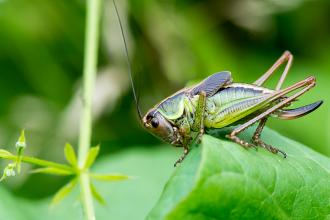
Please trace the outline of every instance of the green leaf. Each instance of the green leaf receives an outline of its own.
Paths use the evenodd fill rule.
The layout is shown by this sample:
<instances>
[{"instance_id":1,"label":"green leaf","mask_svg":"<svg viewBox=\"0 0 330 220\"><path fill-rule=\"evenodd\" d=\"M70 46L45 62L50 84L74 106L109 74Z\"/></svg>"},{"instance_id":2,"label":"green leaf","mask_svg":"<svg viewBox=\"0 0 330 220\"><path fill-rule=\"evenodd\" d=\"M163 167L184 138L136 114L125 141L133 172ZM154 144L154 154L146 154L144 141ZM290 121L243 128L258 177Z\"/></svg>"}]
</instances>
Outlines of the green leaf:
<instances>
[{"instance_id":1,"label":"green leaf","mask_svg":"<svg viewBox=\"0 0 330 220\"><path fill-rule=\"evenodd\" d=\"M103 181L117 181L126 180L130 178L131 178L131 177L121 174L102 174L90 173L90 177L96 180Z\"/></svg>"},{"instance_id":2,"label":"green leaf","mask_svg":"<svg viewBox=\"0 0 330 220\"><path fill-rule=\"evenodd\" d=\"M328 219L330 212L330 159L298 143L266 129L262 136L264 141L280 148L286 152L288 156L285 160L281 155L275 155L261 148L257 151L253 149L246 150L237 144L210 136L204 135L201 145L192 149L190 153L173 175L167 184L159 201L149 214L148 219L272 219Z\"/></svg>"},{"instance_id":3,"label":"green leaf","mask_svg":"<svg viewBox=\"0 0 330 220\"><path fill-rule=\"evenodd\" d=\"M87 156L84 167L84 169L88 169L94 162L99 152L99 148L100 150L99 146L94 147L90 148L90 149Z\"/></svg>"},{"instance_id":4,"label":"green leaf","mask_svg":"<svg viewBox=\"0 0 330 220\"><path fill-rule=\"evenodd\" d=\"M1 149L0 150L0 157L13 156L13 154L8 151Z\"/></svg>"},{"instance_id":5,"label":"green leaf","mask_svg":"<svg viewBox=\"0 0 330 220\"><path fill-rule=\"evenodd\" d=\"M91 183L90 186L91 191L93 196L100 204L105 205L106 203L104 199L101 195L100 192L99 194L95 186Z\"/></svg>"},{"instance_id":6,"label":"green leaf","mask_svg":"<svg viewBox=\"0 0 330 220\"><path fill-rule=\"evenodd\" d=\"M57 204L65 198L73 189L76 186L77 182L77 178L75 178L69 182L60 189L58 191L54 196L52 200L51 205L55 205Z\"/></svg>"},{"instance_id":7,"label":"green leaf","mask_svg":"<svg viewBox=\"0 0 330 220\"><path fill-rule=\"evenodd\" d=\"M71 144L67 143L66 144L64 150L65 157L66 159L69 163L70 164L74 167L77 167L77 158L74 150Z\"/></svg>"},{"instance_id":8,"label":"green leaf","mask_svg":"<svg viewBox=\"0 0 330 220\"><path fill-rule=\"evenodd\" d=\"M67 170L59 169L60 168L48 167L44 167L46 168L41 168L35 169L29 172L34 173L41 173L45 174L62 175L73 175L74 173Z\"/></svg>"}]
</instances>

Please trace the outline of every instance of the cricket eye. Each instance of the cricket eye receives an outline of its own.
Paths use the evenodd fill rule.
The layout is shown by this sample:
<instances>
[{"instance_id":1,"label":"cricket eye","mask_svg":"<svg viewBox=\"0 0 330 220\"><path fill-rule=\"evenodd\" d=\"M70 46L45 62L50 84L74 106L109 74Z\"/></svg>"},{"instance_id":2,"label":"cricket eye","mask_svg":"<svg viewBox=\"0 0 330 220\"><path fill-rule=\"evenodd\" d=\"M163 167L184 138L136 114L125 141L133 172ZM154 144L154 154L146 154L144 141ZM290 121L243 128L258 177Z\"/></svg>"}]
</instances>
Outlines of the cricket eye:
<instances>
[{"instance_id":1,"label":"cricket eye","mask_svg":"<svg viewBox=\"0 0 330 220\"><path fill-rule=\"evenodd\" d=\"M151 124L153 128L157 128L159 124L159 122L157 118L153 118L151 121Z\"/></svg>"},{"instance_id":2,"label":"cricket eye","mask_svg":"<svg viewBox=\"0 0 330 220\"><path fill-rule=\"evenodd\" d=\"M154 117L150 114L148 114L146 118L147 121L151 120L152 117Z\"/></svg>"}]
</instances>

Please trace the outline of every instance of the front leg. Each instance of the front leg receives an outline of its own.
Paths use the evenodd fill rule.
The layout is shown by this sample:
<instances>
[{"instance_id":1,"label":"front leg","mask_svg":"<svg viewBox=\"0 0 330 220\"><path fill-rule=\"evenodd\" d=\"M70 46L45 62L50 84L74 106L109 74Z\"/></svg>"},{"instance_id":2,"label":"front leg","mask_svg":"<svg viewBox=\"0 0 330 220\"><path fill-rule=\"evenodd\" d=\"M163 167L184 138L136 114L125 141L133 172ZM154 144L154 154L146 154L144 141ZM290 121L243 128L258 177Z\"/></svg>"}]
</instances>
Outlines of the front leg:
<instances>
[{"instance_id":1,"label":"front leg","mask_svg":"<svg viewBox=\"0 0 330 220\"><path fill-rule=\"evenodd\" d=\"M181 139L181 144L183 144L179 146L184 148L184 152L182 156L175 162L174 167L175 167L184 160L184 159L189 152L189 146L192 140L191 135L191 129L187 118L185 117L178 121L179 127L179 131Z\"/></svg>"},{"instance_id":2,"label":"front leg","mask_svg":"<svg viewBox=\"0 0 330 220\"><path fill-rule=\"evenodd\" d=\"M199 97L197 107L195 113L195 119L191 127L191 130L189 127L189 131L188 133L187 121L185 120L182 121L181 126L180 132L183 138L183 144L184 152L182 156L176 161L174 165L175 167L184 160L187 155L189 152L189 145L191 144L192 140L191 136L190 135L190 130L193 131L198 131L198 133L195 139L197 142L201 142L201 138L204 133L204 117L206 102L206 94L203 90L199 93ZM187 122L185 123L182 122Z\"/></svg>"},{"instance_id":3,"label":"front leg","mask_svg":"<svg viewBox=\"0 0 330 220\"><path fill-rule=\"evenodd\" d=\"M189 148L187 146L183 146L184 148L184 152L182 156L174 163L174 167L175 167L184 160L186 156L189 152Z\"/></svg>"},{"instance_id":4,"label":"front leg","mask_svg":"<svg viewBox=\"0 0 330 220\"><path fill-rule=\"evenodd\" d=\"M191 128L193 131L197 131L198 133L198 135L196 136L196 140L199 144L201 141L202 136L204 133L204 120L206 105L206 94L204 91L200 91L202 92L199 92L199 95L197 107L195 113L195 118Z\"/></svg>"}]
</instances>

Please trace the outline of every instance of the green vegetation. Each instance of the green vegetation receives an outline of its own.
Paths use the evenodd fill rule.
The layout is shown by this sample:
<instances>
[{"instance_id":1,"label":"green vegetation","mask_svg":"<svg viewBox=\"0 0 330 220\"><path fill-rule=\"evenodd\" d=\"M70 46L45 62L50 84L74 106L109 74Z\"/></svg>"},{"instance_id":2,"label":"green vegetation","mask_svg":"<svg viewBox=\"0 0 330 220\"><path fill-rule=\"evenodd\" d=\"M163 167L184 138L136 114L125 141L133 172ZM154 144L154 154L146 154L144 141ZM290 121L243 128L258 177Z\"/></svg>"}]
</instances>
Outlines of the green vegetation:
<instances>
[{"instance_id":1,"label":"green vegetation","mask_svg":"<svg viewBox=\"0 0 330 220\"><path fill-rule=\"evenodd\" d=\"M189 156L179 169L173 174L156 206L149 215L149 219L325 219L329 216L330 210L329 200L330 196L330 159L319 154L300 144L267 129L263 137L274 145L279 146L289 154L287 160L279 155L275 156L263 149L258 149L258 152L253 149L247 151L230 142L220 140L211 136L205 135L200 147L195 147Z\"/></svg>"},{"instance_id":2,"label":"green vegetation","mask_svg":"<svg viewBox=\"0 0 330 220\"><path fill-rule=\"evenodd\" d=\"M330 56L329 1L283 0L247 1L185 0L181 1L131 0L117 2L127 37L129 50L133 65L134 77L144 112L162 99L187 85L198 81L215 72L230 70L235 81L251 83L271 66L284 50L290 50L295 57L293 65L284 87L312 75L317 78L317 86L307 94L302 96L295 106L299 106L321 99L325 101L321 108L309 115L294 121L271 120L266 124L282 135L268 130L262 137L288 153L289 157L285 160L262 149L246 151L240 147L221 138L205 137L202 146L195 148L181 166L174 170L173 165L183 150L162 145L158 140L142 129L137 119L132 95L130 91L122 38L113 6L111 1L104 1L98 14L102 19L99 32L95 25L89 38L95 45L88 49L85 31L87 16L92 14L85 9L99 8L89 5L100 1L54 0L0 0L0 146L1 170L6 169L0 187L0 219L83 219L83 208L93 217L91 195L101 203L94 203L96 219L143 219L148 215L150 219L162 216L174 219L185 214L197 219L205 211L215 216L213 209L222 210L223 217L241 215L246 218L265 215L280 219L290 216L294 218L313 218L326 219L329 215L329 184L330 128L330 97L329 88ZM112 176L99 176L99 174L122 173L132 176L135 180L116 183L103 183L99 181L117 180ZM27 147L13 148L22 127L25 131ZM89 170L84 170L89 147L101 144L102 148L93 148L87 167L92 163L98 152L98 158ZM85 185L84 208L79 199L79 182ZM88 109L83 110L82 97L89 99ZM219 193L216 198L207 197L212 188ZM271 89L275 84L279 75L266 84ZM49 207L55 194L56 203L66 196L59 204ZM81 121L87 126L79 131ZM211 181L211 174L220 174ZM202 184L209 180L209 188ZM234 205L236 212L228 212ZM273 198L269 199L269 192L273 193ZM251 132L243 134L246 139ZM86 174L82 179L80 170Z\"/></svg>"},{"instance_id":3,"label":"green vegetation","mask_svg":"<svg viewBox=\"0 0 330 220\"><path fill-rule=\"evenodd\" d=\"M105 206L99 203L95 203L96 219L144 219L155 204L158 199L164 184L173 171L173 165L180 152L166 146L158 146L152 149L146 149L140 146L134 146L132 148L114 155L110 155L99 158L91 170L94 173L116 172L134 174L134 179L130 181L116 182L111 183L99 181L94 181L95 186L102 195L105 201ZM0 219L7 219L22 220L31 219L35 220L42 219L56 220L65 218L66 219L79 220L83 219L82 209L78 199L79 193L77 187L60 203L55 206L50 206L52 197L42 199L34 200L22 198L20 195L15 195L2 187L0 187L0 195L1 199L0 212ZM42 182L36 186L36 190L47 186ZM37 177L32 174L31 177ZM8 179L12 180L18 177Z\"/></svg>"}]
</instances>

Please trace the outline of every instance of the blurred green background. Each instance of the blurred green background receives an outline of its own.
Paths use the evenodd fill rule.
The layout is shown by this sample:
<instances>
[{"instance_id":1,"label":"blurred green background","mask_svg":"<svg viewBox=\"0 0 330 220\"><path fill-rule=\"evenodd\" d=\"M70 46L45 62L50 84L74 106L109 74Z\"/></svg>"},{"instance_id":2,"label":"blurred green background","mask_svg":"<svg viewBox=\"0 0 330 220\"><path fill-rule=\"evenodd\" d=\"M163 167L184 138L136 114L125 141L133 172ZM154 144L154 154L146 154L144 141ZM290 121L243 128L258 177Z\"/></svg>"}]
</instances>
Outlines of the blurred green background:
<instances>
[{"instance_id":1,"label":"blurred green background","mask_svg":"<svg viewBox=\"0 0 330 220\"><path fill-rule=\"evenodd\" d=\"M180 1L166 0L130 0L117 1L127 37L129 49L133 62L134 75L144 112L161 100L191 82L197 81L217 71L230 70L235 81L251 83L268 69L285 50L290 50L294 56L294 62L284 86L287 86L310 75L317 76L317 86L307 94L300 98L298 106L322 99L326 102L315 112L305 117L293 121L269 120L268 126L293 139L303 143L321 153L330 156L330 115L330 83L330 1L280 0L233 0L184 0ZM63 148L66 140L76 146L79 122L84 33L85 2L76 0L0 0L0 146L11 151L21 129L25 127L28 140L27 154L55 161L64 161ZM101 43L99 53L99 70L94 98L94 119L93 144L101 143L101 157L119 154L135 145L152 150L161 143L141 128L138 121L127 74L127 68L121 34L111 1L107 0L102 5L104 14L102 24ZM65 178L24 174L6 182L6 186L19 196L38 199L52 194L64 183ZM279 72L266 86L273 87L280 76ZM35 186L42 182L42 187Z\"/></svg>"}]
</instances>

